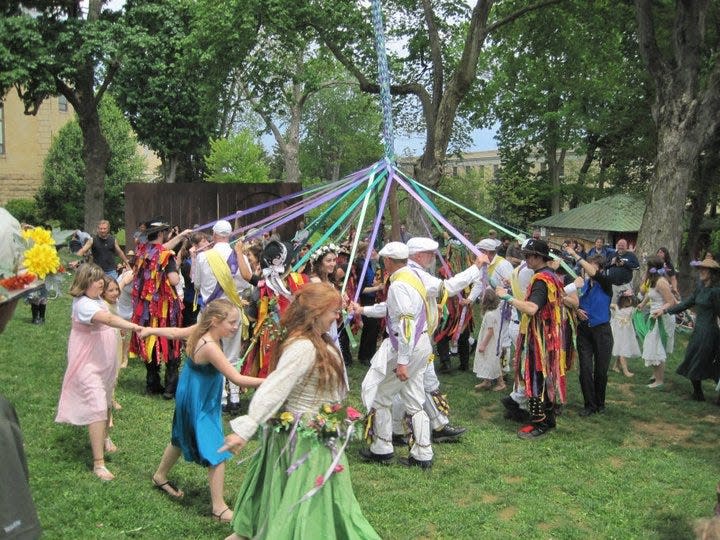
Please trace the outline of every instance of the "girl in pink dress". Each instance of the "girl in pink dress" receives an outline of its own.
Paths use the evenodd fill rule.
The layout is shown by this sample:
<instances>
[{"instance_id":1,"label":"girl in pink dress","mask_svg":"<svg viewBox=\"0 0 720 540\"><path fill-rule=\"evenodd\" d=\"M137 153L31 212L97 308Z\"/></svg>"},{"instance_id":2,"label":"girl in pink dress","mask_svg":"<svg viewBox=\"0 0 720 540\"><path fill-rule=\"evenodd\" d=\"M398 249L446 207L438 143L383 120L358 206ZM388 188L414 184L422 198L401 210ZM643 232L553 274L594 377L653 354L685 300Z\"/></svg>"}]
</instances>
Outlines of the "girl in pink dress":
<instances>
[{"instance_id":1,"label":"girl in pink dress","mask_svg":"<svg viewBox=\"0 0 720 540\"><path fill-rule=\"evenodd\" d=\"M82 426L87 425L94 462L93 471L101 480L108 481L114 478L105 466L104 456L109 414L117 371L117 346L115 328L138 331L141 327L110 313L101 297L104 287L104 271L96 264L84 264L78 269L69 294L74 297L72 308L72 326L68 344L68 363L63 381L56 422ZM110 442L110 450L117 450Z\"/></svg>"}]
</instances>

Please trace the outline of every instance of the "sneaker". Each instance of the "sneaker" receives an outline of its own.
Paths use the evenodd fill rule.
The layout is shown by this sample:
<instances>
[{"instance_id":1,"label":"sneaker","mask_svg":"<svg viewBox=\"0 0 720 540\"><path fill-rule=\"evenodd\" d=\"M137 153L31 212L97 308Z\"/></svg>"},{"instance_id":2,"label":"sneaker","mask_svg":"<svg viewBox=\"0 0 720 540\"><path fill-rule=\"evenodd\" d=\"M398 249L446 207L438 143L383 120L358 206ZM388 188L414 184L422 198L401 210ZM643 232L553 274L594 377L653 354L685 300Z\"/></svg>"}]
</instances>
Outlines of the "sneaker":
<instances>
[{"instance_id":1,"label":"sneaker","mask_svg":"<svg viewBox=\"0 0 720 540\"><path fill-rule=\"evenodd\" d=\"M361 449L359 453L362 460L368 462L372 462L386 464L390 464L394 457L394 453L382 454L376 454L368 449Z\"/></svg>"},{"instance_id":2,"label":"sneaker","mask_svg":"<svg viewBox=\"0 0 720 540\"><path fill-rule=\"evenodd\" d=\"M407 458L399 458L398 461L400 464L406 467L418 467L425 470L431 469L433 464L432 460L417 460L412 455Z\"/></svg>"},{"instance_id":3,"label":"sneaker","mask_svg":"<svg viewBox=\"0 0 720 540\"><path fill-rule=\"evenodd\" d=\"M540 438L547 434L551 427L544 422L537 423L533 423L526 425L522 427L518 430L517 434L519 438L527 440Z\"/></svg>"},{"instance_id":4,"label":"sneaker","mask_svg":"<svg viewBox=\"0 0 720 540\"><path fill-rule=\"evenodd\" d=\"M440 443L445 442L456 442L467 430L466 428L458 427L454 427L448 424L447 424L440 430L433 430L431 437L432 442Z\"/></svg>"},{"instance_id":5,"label":"sneaker","mask_svg":"<svg viewBox=\"0 0 720 540\"><path fill-rule=\"evenodd\" d=\"M408 444L408 440L405 434L393 434L392 438L392 442L394 446L405 446Z\"/></svg>"}]
</instances>

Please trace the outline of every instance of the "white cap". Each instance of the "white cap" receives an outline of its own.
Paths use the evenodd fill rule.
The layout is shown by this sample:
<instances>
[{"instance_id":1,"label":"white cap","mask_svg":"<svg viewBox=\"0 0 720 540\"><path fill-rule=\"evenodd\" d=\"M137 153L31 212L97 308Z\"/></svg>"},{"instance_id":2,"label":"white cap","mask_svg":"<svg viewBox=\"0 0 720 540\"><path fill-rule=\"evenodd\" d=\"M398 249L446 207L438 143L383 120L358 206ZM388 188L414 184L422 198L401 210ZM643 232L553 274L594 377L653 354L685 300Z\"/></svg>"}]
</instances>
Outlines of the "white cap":
<instances>
[{"instance_id":1,"label":"white cap","mask_svg":"<svg viewBox=\"0 0 720 540\"><path fill-rule=\"evenodd\" d=\"M217 235L222 237L229 236L232 232L232 226L228 221L224 220L218 220L214 225L212 229L213 233Z\"/></svg>"},{"instance_id":2,"label":"white cap","mask_svg":"<svg viewBox=\"0 0 720 540\"><path fill-rule=\"evenodd\" d=\"M500 243L502 243L490 238L485 238L476 244L476 248L480 250L492 251L496 251L497 248Z\"/></svg>"},{"instance_id":3,"label":"white cap","mask_svg":"<svg viewBox=\"0 0 720 540\"><path fill-rule=\"evenodd\" d=\"M431 238L423 237L413 237L407 241L407 245L410 256L411 255L422 252L432 251L433 253L438 247L438 243Z\"/></svg>"},{"instance_id":4,"label":"white cap","mask_svg":"<svg viewBox=\"0 0 720 540\"><path fill-rule=\"evenodd\" d=\"M383 247L378 254L379 256L399 260L408 259L409 253L408 246L401 242L395 242L390 242Z\"/></svg>"}]
</instances>

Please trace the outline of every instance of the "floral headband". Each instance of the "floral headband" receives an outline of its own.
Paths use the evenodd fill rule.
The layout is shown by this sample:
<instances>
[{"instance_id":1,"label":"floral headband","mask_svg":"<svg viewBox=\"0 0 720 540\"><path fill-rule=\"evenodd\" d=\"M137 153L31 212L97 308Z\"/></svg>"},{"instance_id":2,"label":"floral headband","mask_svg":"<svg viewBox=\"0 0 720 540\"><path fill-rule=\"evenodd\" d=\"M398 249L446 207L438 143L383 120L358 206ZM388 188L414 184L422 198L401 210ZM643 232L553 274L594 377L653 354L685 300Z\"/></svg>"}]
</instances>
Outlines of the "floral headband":
<instances>
[{"instance_id":1,"label":"floral headband","mask_svg":"<svg viewBox=\"0 0 720 540\"><path fill-rule=\"evenodd\" d=\"M665 269L663 268L657 268L653 267L648 270L650 274L656 274L660 276L664 276L666 273Z\"/></svg>"},{"instance_id":2,"label":"floral headband","mask_svg":"<svg viewBox=\"0 0 720 540\"><path fill-rule=\"evenodd\" d=\"M620 296L627 297L634 297L634 294L632 289L627 289L623 291L622 292Z\"/></svg>"},{"instance_id":3,"label":"floral headband","mask_svg":"<svg viewBox=\"0 0 720 540\"><path fill-rule=\"evenodd\" d=\"M314 263L323 258L326 254L331 253L337 254L339 250L338 246L332 243L331 243L317 249L310 257L310 260Z\"/></svg>"}]
</instances>

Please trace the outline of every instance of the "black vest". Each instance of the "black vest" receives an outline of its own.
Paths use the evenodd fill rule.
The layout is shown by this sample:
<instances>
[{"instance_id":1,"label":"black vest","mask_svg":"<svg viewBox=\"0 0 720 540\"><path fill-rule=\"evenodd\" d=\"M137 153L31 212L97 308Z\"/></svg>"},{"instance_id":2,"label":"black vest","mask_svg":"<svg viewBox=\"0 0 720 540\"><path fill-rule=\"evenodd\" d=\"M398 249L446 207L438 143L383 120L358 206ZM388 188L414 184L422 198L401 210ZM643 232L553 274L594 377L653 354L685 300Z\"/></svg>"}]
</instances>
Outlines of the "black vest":
<instances>
[{"instance_id":1,"label":"black vest","mask_svg":"<svg viewBox=\"0 0 720 540\"><path fill-rule=\"evenodd\" d=\"M115 248L115 240L113 236L109 234L105 239L101 239L98 235L94 235L91 251L94 263L101 267L106 273L116 269Z\"/></svg>"}]
</instances>

